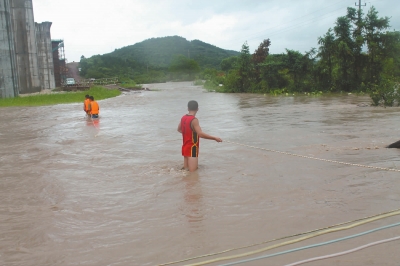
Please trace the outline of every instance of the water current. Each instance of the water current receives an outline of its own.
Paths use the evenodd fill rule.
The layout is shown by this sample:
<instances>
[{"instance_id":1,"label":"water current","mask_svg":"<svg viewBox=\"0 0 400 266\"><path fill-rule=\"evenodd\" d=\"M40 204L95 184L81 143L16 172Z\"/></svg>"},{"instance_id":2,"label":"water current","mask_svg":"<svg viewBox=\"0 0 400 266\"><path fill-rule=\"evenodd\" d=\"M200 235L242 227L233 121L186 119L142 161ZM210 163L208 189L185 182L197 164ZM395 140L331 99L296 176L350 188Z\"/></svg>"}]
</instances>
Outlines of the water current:
<instances>
[{"instance_id":1,"label":"water current","mask_svg":"<svg viewBox=\"0 0 400 266\"><path fill-rule=\"evenodd\" d=\"M399 128L400 123L399 108L359 107L360 103L369 103L369 96L266 96L259 94L227 94L209 93L189 82L146 85L154 91L124 94L118 97L100 101L100 120L94 123L84 117L81 103L50 106L0 109L0 265L154 265L238 247L315 229L400 208L400 173L323 162L254 149L226 142L230 141L292 153L358 164L400 169L400 150L384 147L400 139ZM199 170L192 174L182 171L181 138L177 128L181 116L187 112L187 102L193 99L199 102L198 118L204 132L222 138L225 142L201 140ZM308 265L400 265L399 240L344 256ZM250 263L245 265L280 265L315 256L341 251L400 234L397 227L349 241ZM392 217L346 231L313 239L273 251L279 251L363 231L399 221L400 217ZM247 249L221 255L239 254Z\"/></svg>"}]
</instances>

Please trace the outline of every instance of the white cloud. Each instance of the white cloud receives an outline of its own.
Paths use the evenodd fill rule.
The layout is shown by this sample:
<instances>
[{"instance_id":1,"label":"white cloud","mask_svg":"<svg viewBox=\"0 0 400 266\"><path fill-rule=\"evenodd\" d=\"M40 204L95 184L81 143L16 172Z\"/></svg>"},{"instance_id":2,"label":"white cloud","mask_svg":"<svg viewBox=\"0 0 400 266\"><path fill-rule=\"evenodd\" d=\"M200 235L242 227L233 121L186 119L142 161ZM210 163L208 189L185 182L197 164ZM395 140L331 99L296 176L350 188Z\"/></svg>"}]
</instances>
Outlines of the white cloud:
<instances>
[{"instance_id":1,"label":"white cloud","mask_svg":"<svg viewBox=\"0 0 400 266\"><path fill-rule=\"evenodd\" d=\"M334 27L334 23L337 17L346 14L346 6L354 6L354 1L344 0L336 0L332 2L309 0L296 1L292 0L242 0L221 1L209 0L198 1L182 0L116 0L112 1L96 0L72 0L66 1L44 0L33 0L36 22L53 21L52 38L65 39L65 48L67 59L71 61L78 61L81 55L88 57L97 54L111 53L114 49L134 44L150 38L178 35L190 40L197 39L225 49L240 50L243 43L247 40L250 47L250 51L254 51L263 39L270 38L272 43L271 48L271 53L279 53L284 52L286 48L303 52L317 46L317 38L325 33L329 27ZM393 28L400 29L400 19L396 16L400 10L397 0L370 0L364 9L366 13L372 3L377 8L380 16L390 16Z\"/></svg>"}]
</instances>

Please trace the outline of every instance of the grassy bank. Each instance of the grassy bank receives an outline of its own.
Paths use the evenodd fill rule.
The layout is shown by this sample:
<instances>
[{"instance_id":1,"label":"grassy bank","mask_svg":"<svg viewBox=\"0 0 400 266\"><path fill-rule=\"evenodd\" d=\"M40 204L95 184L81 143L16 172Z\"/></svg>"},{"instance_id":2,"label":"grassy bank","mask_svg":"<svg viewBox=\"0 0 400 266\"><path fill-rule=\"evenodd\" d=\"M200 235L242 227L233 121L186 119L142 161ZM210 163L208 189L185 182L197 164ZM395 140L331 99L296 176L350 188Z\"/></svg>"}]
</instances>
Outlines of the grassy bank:
<instances>
[{"instance_id":1,"label":"grassy bank","mask_svg":"<svg viewBox=\"0 0 400 266\"><path fill-rule=\"evenodd\" d=\"M0 107L23 106L38 106L49 105L70 103L83 102L86 94L88 94L94 97L96 101L113 97L116 97L122 93L118 90L110 90L103 87L97 86L93 86L90 90L78 92L53 93L51 94L39 94L30 96L18 97L12 98L0 99Z\"/></svg>"}]
</instances>

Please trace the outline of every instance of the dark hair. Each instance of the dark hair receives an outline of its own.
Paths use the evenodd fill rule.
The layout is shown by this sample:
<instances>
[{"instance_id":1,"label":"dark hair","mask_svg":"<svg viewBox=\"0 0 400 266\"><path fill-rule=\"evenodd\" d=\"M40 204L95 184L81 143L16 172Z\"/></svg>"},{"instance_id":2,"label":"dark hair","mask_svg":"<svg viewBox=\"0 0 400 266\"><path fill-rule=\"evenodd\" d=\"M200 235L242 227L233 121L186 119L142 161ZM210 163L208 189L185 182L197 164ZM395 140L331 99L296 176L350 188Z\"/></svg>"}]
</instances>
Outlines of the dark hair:
<instances>
[{"instance_id":1,"label":"dark hair","mask_svg":"<svg viewBox=\"0 0 400 266\"><path fill-rule=\"evenodd\" d=\"M85 98L90 98L90 96L89 95L85 95Z\"/></svg>"},{"instance_id":2,"label":"dark hair","mask_svg":"<svg viewBox=\"0 0 400 266\"><path fill-rule=\"evenodd\" d=\"M92 96L90 96L90 98L93 102L94 101L94 97Z\"/></svg>"},{"instance_id":3,"label":"dark hair","mask_svg":"<svg viewBox=\"0 0 400 266\"><path fill-rule=\"evenodd\" d=\"M192 100L188 102L188 107L189 111L197 111L198 109L198 105L197 101Z\"/></svg>"}]
</instances>

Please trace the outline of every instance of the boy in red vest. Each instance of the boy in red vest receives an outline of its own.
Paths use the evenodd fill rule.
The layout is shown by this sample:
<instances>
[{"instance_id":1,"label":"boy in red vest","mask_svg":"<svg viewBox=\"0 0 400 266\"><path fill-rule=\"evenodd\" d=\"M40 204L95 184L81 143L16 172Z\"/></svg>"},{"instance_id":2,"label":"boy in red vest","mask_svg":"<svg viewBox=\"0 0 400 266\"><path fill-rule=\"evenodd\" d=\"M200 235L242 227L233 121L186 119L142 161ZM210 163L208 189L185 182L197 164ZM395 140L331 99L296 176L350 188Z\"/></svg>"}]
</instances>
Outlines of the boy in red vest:
<instances>
[{"instance_id":1,"label":"boy in red vest","mask_svg":"<svg viewBox=\"0 0 400 266\"><path fill-rule=\"evenodd\" d=\"M198 103L195 101L189 101L188 106L188 113L182 117L177 129L182 135L183 139L182 152L182 156L184 156L184 167L181 169L187 169L191 172L195 171L198 167L199 142L199 138L214 140L218 142L222 142L222 139L207 134L202 131L200 127L198 119L195 116L198 110Z\"/></svg>"}]
</instances>

